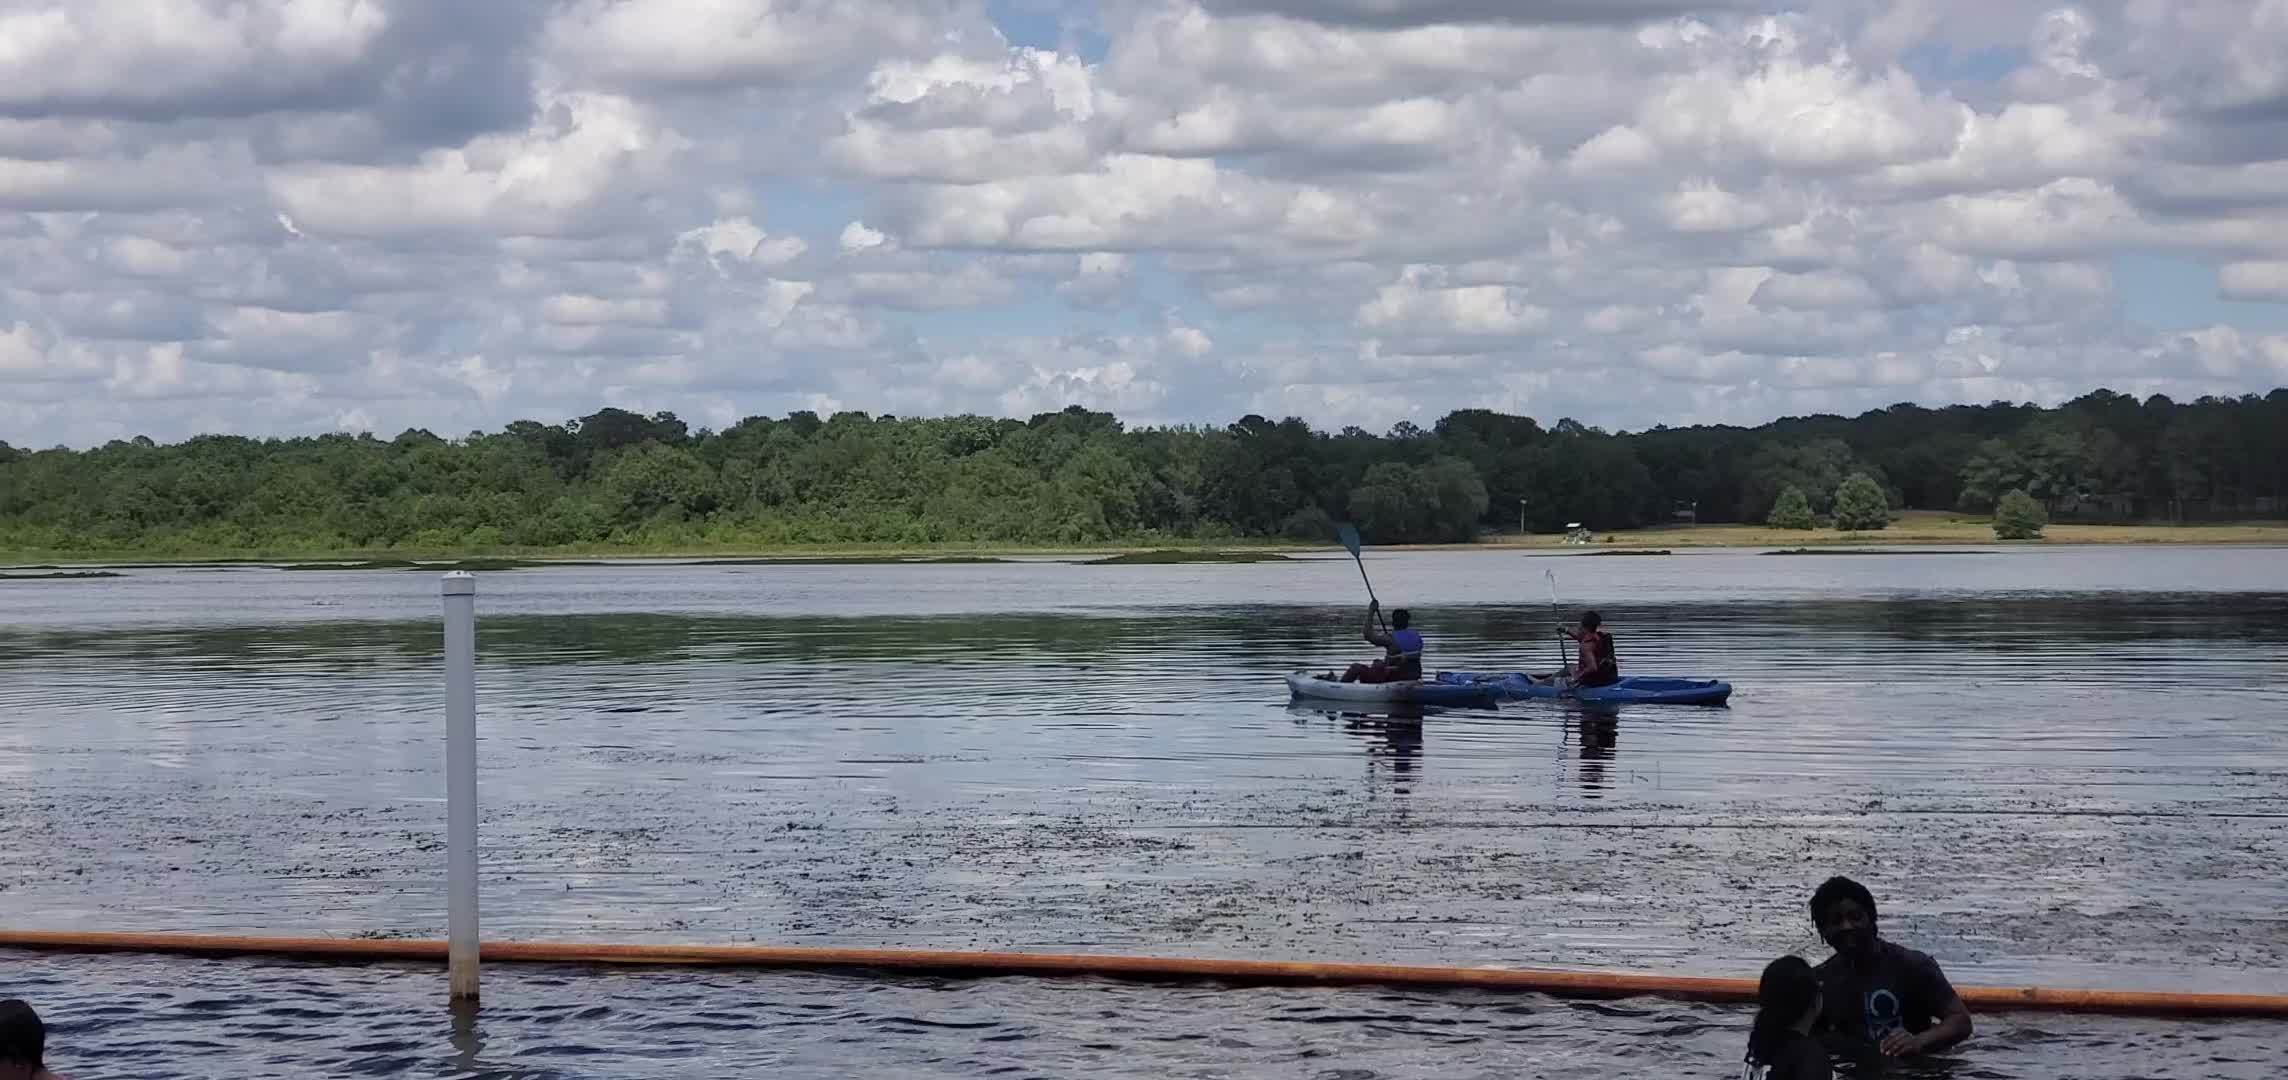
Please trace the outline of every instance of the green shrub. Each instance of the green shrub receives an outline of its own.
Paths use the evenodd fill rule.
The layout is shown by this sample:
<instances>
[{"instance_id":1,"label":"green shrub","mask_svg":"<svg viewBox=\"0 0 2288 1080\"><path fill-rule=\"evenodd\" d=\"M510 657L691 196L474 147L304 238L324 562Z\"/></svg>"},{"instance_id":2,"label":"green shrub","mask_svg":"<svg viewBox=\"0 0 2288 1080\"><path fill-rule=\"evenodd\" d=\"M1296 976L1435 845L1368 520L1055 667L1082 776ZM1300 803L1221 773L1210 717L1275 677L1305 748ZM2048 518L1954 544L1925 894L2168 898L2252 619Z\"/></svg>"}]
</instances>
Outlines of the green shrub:
<instances>
[{"instance_id":1,"label":"green shrub","mask_svg":"<svg viewBox=\"0 0 2288 1080\"><path fill-rule=\"evenodd\" d=\"M2014 489L2004 494L1998 501L1993 521L1993 528L1998 540L2027 540L2040 539L2047 520L2043 506L2022 489Z\"/></svg>"},{"instance_id":2,"label":"green shrub","mask_svg":"<svg viewBox=\"0 0 2288 1080\"><path fill-rule=\"evenodd\" d=\"M1801 530L1811 530L1814 526L1813 514L1806 495L1800 487L1790 485L1781 492L1768 515L1766 523L1772 527Z\"/></svg>"},{"instance_id":3,"label":"green shrub","mask_svg":"<svg viewBox=\"0 0 2288 1080\"><path fill-rule=\"evenodd\" d=\"M1868 531L1885 529L1889 523L1889 503L1883 491L1873 478L1862 472L1853 474L1838 487L1834 500L1834 519L1837 528L1844 531Z\"/></svg>"}]
</instances>

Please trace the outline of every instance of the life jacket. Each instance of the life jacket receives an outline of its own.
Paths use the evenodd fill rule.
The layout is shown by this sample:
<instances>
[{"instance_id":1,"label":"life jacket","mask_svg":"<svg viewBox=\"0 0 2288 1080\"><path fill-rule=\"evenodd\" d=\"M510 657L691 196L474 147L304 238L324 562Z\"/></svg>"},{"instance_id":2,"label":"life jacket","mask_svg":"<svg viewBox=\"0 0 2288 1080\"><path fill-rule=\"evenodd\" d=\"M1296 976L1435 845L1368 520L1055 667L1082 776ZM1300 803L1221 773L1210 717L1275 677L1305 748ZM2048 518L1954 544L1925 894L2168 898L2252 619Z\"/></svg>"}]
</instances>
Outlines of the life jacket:
<instances>
[{"instance_id":1,"label":"life jacket","mask_svg":"<svg viewBox=\"0 0 2288 1080\"><path fill-rule=\"evenodd\" d=\"M1421 670L1421 658L1424 648L1424 640L1419 631L1408 628L1393 631L1391 635L1392 643L1399 655L1392 660L1393 664L1411 677L1418 678Z\"/></svg>"},{"instance_id":2,"label":"life jacket","mask_svg":"<svg viewBox=\"0 0 2288 1080\"><path fill-rule=\"evenodd\" d=\"M1600 629L1590 633L1584 647L1589 653L1603 662L1602 667L1616 677L1620 674L1614 640L1610 633Z\"/></svg>"}]
</instances>

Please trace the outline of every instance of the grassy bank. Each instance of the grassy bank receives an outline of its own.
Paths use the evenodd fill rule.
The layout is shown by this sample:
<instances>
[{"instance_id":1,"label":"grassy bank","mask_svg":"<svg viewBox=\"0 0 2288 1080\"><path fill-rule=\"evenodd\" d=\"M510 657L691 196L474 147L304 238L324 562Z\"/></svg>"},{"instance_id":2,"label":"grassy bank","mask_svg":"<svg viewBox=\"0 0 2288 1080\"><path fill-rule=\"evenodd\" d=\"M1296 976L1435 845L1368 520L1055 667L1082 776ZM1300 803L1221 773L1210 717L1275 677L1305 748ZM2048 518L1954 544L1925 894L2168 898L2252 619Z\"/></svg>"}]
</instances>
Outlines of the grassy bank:
<instances>
[{"instance_id":1,"label":"grassy bank","mask_svg":"<svg viewBox=\"0 0 2288 1080\"><path fill-rule=\"evenodd\" d=\"M225 564L297 565L309 569L397 569L452 564L473 570L489 564L575 564L605 559L686 559L716 564L991 562L1019 556L1062 557L1124 563L1231 562L1265 561L1300 552L1339 550L1331 539L1324 546L1277 541L1195 541L1163 539L1089 545L1047 545L972 543L932 545L889 544L795 545L693 545L585 544L546 548L491 546L456 548L311 548L289 547L62 550L46 549L0 549L0 567L45 568L98 565L118 567Z\"/></svg>"},{"instance_id":2,"label":"grassy bank","mask_svg":"<svg viewBox=\"0 0 2288 1080\"><path fill-rule=\"evenodd\" d=\"M1707 525L1599 533L1588 548L1566 545L1555 535L1509 536L1489 539L1486 543L1529 548L1548 548L1573 551L1640 548L1751 547L1797 548L1826 546L1915 545L1989 545L1997 543L1989 520L1944 512L1906 511L1886 529L1872 532L1843 532L1831 529L1804 531L1757 525ZM2044 528L2044 544L2288 544L2288 521L2212 525L2142 524L2112 525L2052 524Z\"/></svg>"},{"instance_id":3,"label":"grassy bank","mask_svg":"<svg viewBox=\"0 0 2288 1080\"><path fill-rule=\"evenodd\" d=\"M1340 551L1335 545L1271 540L1173 540L1161 538L1094 545L961 544L723 545L580 544L554 548L482 547L429 549L189 548L64 551L48 549L0 550L0 566L53 568L92 565L124 566L246 562L404 565L409 562L504 560L521 563L640 558L839 562L979 561L1011 556L1118 557L1120 562L1198 562L1243 561L1286 553ZM1572 554L1652 552L1658 549L1991 545L1997 542L1987 520L1942 512L1909 511L1879 532L1799 531L1756 525L1708 525L1600 533L1589 547L1566 545L1560 535L1490 535L1473 544L1426 545L1421 550L1525 549ZM2137 524L2115 525L2051 524L2040 544L2288 544L2288 521L2214 525Z\"/></svg>"}]
</instances>

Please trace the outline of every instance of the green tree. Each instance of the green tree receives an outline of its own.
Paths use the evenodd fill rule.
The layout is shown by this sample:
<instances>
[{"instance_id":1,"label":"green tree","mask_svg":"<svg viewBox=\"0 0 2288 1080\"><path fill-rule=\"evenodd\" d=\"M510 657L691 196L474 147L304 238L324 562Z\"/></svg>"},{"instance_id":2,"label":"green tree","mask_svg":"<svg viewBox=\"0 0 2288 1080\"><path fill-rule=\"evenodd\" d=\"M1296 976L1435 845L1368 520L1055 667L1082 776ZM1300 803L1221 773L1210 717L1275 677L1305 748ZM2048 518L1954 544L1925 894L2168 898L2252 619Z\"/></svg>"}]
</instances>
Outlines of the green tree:
<instances>
[{"instance_id":1,"label":"green tree","mask_svg":"<svg viewBox=\"0 0 2288 1080\"><path fill-rule=\"evenodd\" d=\"M1746 473L1739 515L1747 521L1767 516L1779 493L1791 485L1803 490L1815 513L1830 513L1833 495L1851 472L1862 468L1849 445L1839 438L1821 438L1798 443L1768 443L1758 448L1746 464Z\"/></svg>"},{"instance_id":2,"label":"green tree","mask_svg":"<svg viewBox=\"0 0 2288 1080\"><path fill-rule=\"evenodd\" d=\"M1418 467L1388 461L1370 467L1350 496L1350 508L1365 539L1379 543L1458 542L1473 539L1489 501L1483 485L1470 463L1454 458L1438 458Z\"/></svg>"},{"instance_id":3,"label":"green tree","mask_svg":"<svg viewBox=\"0 0 2288 1080\"><path fill-rule=\"evenodd\" d=\"M2003 493L2015 489L2022 489L2029 481L2030 471L2016 450L2001 438L1985 440L1962 470L1959 503L1960 508L1975 512L1992 508Z\"/></svg>"},{"instance_id":4,"label":"green tree","mask_svg":"<svg viewBox=\"0 0 2288 1080\"><path fill-rule=\"evenodd\" d=\"M1467 461L1451 457L1438 457L1418 469L1419 480L1430 493L1433 501L1432 524L1434 538L1448 542L1466 542L1476 538L1479 524L1489 507L1489 495L1476 468Z\"/></svg>"},{"instance_id":5,"label":"green tree","mask_svg":"<svg viewBox=\"0 0 2288 1080\"><path fill-rule=\"evenodd\" d=\"M1780 493L1767 519L1767 524L1773 527L1800 530L1810 530L1814 528L1815 520L1807 498L1801 488L1791 485Z\"/></svg>"},{"instance_id":6,"label":"green tree","mask_svg":"<svg viewBox=\"0 0 2288 1080\"><path fill-rule=\"evenodd\" d=\"M2024 490L2013 489L2002 496L1997 505L1993 522L1993 528L1998 540L2022 540L2039 539L2047 522L2047 515L2040 503Z\"/></svg>"},{"instance_id":7,"label":"green tree","mask_svg":"<svg viewBox=\"0 0 2288 1080\"><path fill-rule=\"evenodd\" d=\"M694 430L672 414L609 409L557 423L518 419L498 431L446 438L425 430L280 439L201 435L168 445L140 436L85 449L25 449L22 435L0 443L0 549L40 557L135 551L169 554L550 547L590 543L775 545L862 542L1078 542L1125 538L1327 538L1332 514L1347 514L1381 543L1468 539L1526 516L1530 528L1548 533L1575 519L1608 531L1662 522L1689 506L1701 522L1803 523L1797 511L1837 514L1845 527L1879 527L1889 507L1992 509L2013 490L2034 499L2044 518L2288 518L2288 390L2185 402L2096 391L2052 410L2004 402L1930 409L1903 403L1853 416L1788 417L1755 427L1704 426L1612 434L1564 417L1551 426L1482 409L1459 410L1432 424L1320 432L1298 417L1246 416L1227 426L1130 427L1111 414L1073 407L1024 419L970 415L909 419L852 411L746 418L720 431Z\"/></svg>"},{"instance_id":8,"label":"green tree","mask_svg":"<svg viewBox=\"0 0 2288 1080\"><path fill-rule=\"evenodd\" d=\"M1853 474L1837 488L1833 502L1833 515L1836 527L1844 531L1871 531L1885 529L1889 522L1889 505L1883 490L1872 477L1863 472Z\"/></svg>"}]
</instances>

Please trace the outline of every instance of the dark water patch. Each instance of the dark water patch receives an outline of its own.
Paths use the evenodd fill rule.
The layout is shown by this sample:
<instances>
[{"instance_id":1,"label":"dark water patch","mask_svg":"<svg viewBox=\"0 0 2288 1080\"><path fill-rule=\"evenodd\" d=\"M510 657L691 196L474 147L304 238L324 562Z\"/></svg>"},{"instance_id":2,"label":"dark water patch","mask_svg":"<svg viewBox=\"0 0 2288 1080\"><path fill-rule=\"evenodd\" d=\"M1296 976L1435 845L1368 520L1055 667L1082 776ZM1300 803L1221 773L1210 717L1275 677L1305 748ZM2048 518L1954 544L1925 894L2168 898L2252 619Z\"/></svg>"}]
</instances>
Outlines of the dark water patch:
<instances>
[{"instance_id":1,"label":"dark water patch","mask_svg":"<svg viewBox=\"0 0 2288 1080\"><path fill-rule=\"evenodd\" d=\"M862 1075L1196 1077L1287 1075L1419 1078L1523 1076L1736 1077L1750 1010L1645 999L1600 1004L1481 992L1396 992L1346 988L1224 989L1084 980L987 980L612 969L564 972L517 965L487 966L482 1003L470 1010L445 1007L441 969L45 956L14 963L51 1028L49 1063L70 1077L283 1077L325 1075L630 1078L763 1074L806 1078ZM2272 1077L2279 1063L2276 1022L2220 1020L2160 1024L2105 1017L2013 1013L1982 1016L1973 1042L1885 1075L1954 1078ZM231 988L221 1007L190 1015L170 1008L184 980ZM282 1006L301 1030L278 1028Z\"/></svg>"},{"instance_id":2,"label":"dark water patch","mask_svg":"<svg viewBox=\"0 0 2288 1080\"><path fill-rule=\"evenodd\" d=\"M126 575L110 571L57 571L45 572L0 573L0 582L13 581L57 580L116 578Z\"/></svg>"},{"instance_id":3,"label":"dark water patch","mask_svg":"<svg viewBox=\"0 0 2288 1080\"><path fill-rule=\"evenodd\" d=\"M574 560L502 558L466 558L450 560L381 559L352 562L296 562L281 564L280 569L290 571L341 571L418 570L442 572L462 571L469 572L524 570L554 567L601 566L607 564Z\"/></svg>"},{"instance_id":4,"label":"dark water patch","mask_svg":"<svg viewBox=\"0 0 2288 1080\"><path fill-rule=\"evenodd\" d=\"M1830 555L1844 556L1927 555L1976 555L1993 553L1974 549L1855 548L1833 547L1800 547L1798 548L1766 550L1758 554L1769 556L1807 556Z\"/></svg>"},{"instance_id":5,"label":"dark water patch","mask_svg":"<svg viewBox=\"0 0 2288 1080\"><path fill-rule=\"evenodd\" d=\"M750 567L781 566L969 565L1006 564L1013 560L990 556L974 555L917 556L913 555L841 555L837 556L770 556L695 560L681 565Z\"/></svg>"},{"instance_id":6,"label":"dark water patch","mask_svg":"<svg viewBox=\"0 0 2288 1080\"><path fill-rule=\"evenodd\" d=\"M1670 549L1649 549L1629 548L1612 550L1596 550L1577 553L1562 552L1544 553L1526 553L1525 558L1581 558L1639 556L1665 556L1674 554Z\"/></svg>"},{"instance_id":7,"label":"dark water patch","mask_svg":"<svg viewBox=\"0 0 2288 1080\"><path fill-rule=\"evenodd\" d=\"M1240 564L1295 561L1286 555L1272 552L1252 551L1226 551L1183 549L1164 549L1151 551L1124 553L1086 561L1083 565L1172 565L1205 563L1220 564Z\"/></svg>"}]
</instances>

